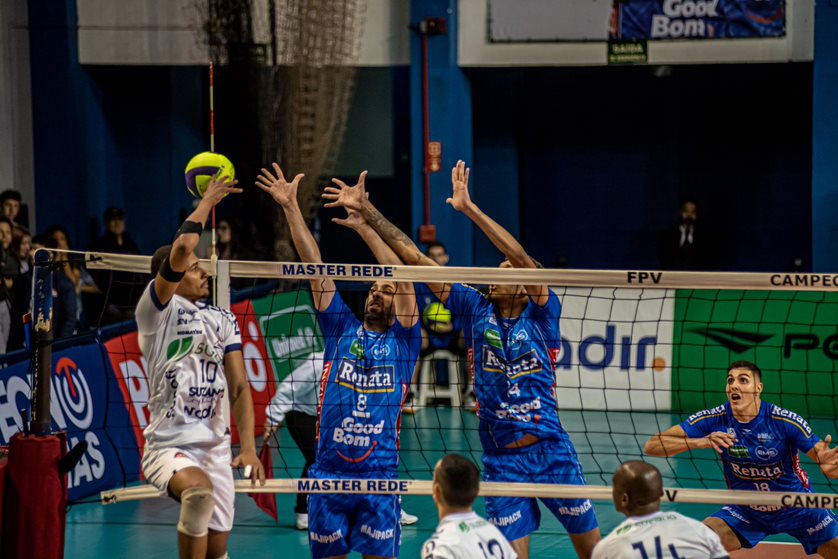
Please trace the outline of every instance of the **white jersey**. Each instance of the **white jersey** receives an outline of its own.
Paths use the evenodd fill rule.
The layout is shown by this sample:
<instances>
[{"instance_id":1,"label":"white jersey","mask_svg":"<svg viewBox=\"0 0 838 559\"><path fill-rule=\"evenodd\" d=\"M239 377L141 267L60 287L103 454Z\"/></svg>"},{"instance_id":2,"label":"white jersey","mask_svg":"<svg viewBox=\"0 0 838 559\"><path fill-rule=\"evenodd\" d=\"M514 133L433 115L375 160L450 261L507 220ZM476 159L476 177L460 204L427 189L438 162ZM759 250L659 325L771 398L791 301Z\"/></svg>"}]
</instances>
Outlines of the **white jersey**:
<instances>
[{"instance_id":1,"label":"white jersey","mask_svg":"<svg viewBox=\"0 0 838 559\"><path fill-rule=\"evenodd\" d=\"M639 559L643 558L680 559L717 559L729 557L717 534L703 523L675 512L659 512L650 515L628 518L597 544L592 555L592 559Z\"/></svg>"},{"instance_id":2,"label":"white jersey","mask_svg":"<svg viewBox=\"0 0 838 559\"><path fill-rule=\"evenodd\" d=\"M448 515L442 519L432 537L424 544L422 552L422 559L464 559L479 558L502 559L516 559L517 555L509 543L496 527L473 512Z\"/></svg>"},{"instance_id":3,"label":"white jersey","mask_svg":"<svg viewBox=\"0 0 838 559\"><path fill-rule=\"evenodd\" d=\"M226 353L241 350L241 337L235 317L231 312L200 302L194 303L175 294L165 307L156 299L153 280L141 296L136 309L139 347L147 361L147 372L149 388L149 425L143 432L149 450L186 445L215 445L229 437L229 429L222 412L227 386L223 363Z\"/></svg>"},{"instance_id":4,"label":"white jersey","mask_svg":"<svg viewBox=\"0 0 838 559\"><path fill-rule=\"evenodd\" d=\"M266 409L266 417L274 424L283 423L286 414L290 411L300 412L313 417L317 417L318 392L324 365L324 352L315 352L283 380Z\"/></svg>"}]
</instances>

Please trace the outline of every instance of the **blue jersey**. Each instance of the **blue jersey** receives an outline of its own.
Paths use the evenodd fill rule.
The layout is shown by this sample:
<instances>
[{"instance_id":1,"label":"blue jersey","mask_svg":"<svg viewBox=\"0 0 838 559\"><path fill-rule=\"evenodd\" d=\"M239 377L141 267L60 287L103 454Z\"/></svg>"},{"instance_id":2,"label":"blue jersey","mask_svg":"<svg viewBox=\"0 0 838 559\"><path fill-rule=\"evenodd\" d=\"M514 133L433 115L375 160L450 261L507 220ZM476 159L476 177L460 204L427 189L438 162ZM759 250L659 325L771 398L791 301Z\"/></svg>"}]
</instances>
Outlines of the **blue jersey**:
<instances>
[{"instance_id":1,"label":"blue jersey","mask_svg":"<svg viewBox=\"0 0 838 559\"><path fill-rule=\"evenodd\" d=\"M561 307L557 296L551 292L544 307L540 307L531 301L518 318L506 319L497 315L493 304L475 289L457 284L453 284L447 303L450 310L461 319L468 350L480 422L480 437L484 450L488 452L503 448L529 434L544 440L556 440L566 443L572 453L569 437L559 422L555 397L554 356L560 347L559 322Z\"/></svg>"},{"instance_id":2,"label":"blue jersey","mask_svg":"<svg viewBox=\"0 0 838 559\"><path fill-rule=\"evenodd\" d=\"M767 402L762 402L758 416L748 423L741 423L734 418L729 403L694 414L680 425L690 438L704 437L713 432L723 432L735 435L737 442L721 454L726 481L729 489L793 492L810 492L808 477L799 462L799 452L807 453L819 440L805 420L794 413Z\"/></svg>"},{"instance_id":3,"label":"blue jersey","mask_svg":"<svg viewBox=\"0 0 838 559\"><path fill-rule=\"evenodd\" d=\"M319 393L316 467L327 472L355 475L368 475L372 472L393 473L398 467L399 434L402 404L409 387L421 344L421 336L418 324L406 329L397 320L385 334L367 331L336 292L327 310L317 313L324 338L324 366Z\"/></svg>"}]
</instances>

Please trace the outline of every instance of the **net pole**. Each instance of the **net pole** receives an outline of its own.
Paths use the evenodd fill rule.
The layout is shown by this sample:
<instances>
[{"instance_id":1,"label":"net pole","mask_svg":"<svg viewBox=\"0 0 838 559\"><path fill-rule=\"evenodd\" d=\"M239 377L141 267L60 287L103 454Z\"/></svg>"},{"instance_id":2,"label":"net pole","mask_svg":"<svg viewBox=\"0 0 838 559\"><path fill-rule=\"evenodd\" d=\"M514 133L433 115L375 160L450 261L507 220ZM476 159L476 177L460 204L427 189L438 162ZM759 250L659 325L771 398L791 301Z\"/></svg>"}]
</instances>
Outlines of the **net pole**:
<instances>
[{"instance_id":1,"label":"net pole","mask_svg":"<svg viewBox=\"0 0 838 559\"><path fill-rule=\"evenodd\" d=\"M217 239L216 232L216 209L214 205L211 211L211 269L213 289L213 305L217 306L218 302L217 260L216 243ZM209 62L209 118L210 140L210 151L215 152L214 113L214 69L213 62Z\"/></svg>"},{"instance_id":2,"label":"net pole","mask_svg":"<svg viewBox=\"0 0 838 559\"><path fill-rule=\"evenodd\" d=\"M35 372L33 378L32 401L32 434L39 436L45 436L50 430L51 416L50 412L51 350L53 340L52 315L53 304L52 293L52 260L49 251L41 249L35 252L33 320L33 325L35 345Z\"/></svg>"}]
</instances>

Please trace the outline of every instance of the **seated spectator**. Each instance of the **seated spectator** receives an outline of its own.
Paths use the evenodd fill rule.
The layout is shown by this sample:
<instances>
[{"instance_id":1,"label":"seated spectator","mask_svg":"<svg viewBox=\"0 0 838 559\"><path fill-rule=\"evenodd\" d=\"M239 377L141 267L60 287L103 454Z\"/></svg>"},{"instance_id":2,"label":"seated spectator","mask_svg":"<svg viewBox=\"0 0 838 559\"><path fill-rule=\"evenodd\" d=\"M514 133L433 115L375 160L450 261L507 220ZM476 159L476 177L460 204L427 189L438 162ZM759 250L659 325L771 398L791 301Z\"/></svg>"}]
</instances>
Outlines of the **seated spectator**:
<instances>
[{"instance_id":1,"label":"seated spectator","mask_svg":"<svg viewBox=\"0 0 838 559\"><path fill-rule=\"evenodd\" d=\"M92 322L94 316L102 316L101 321L96 325L103 325L132 319L137 302L145 286L145 278L140 274L124 272L96 271L91 274L99 291L104 295L104 300L100 300L99 308L104 305L102 312L87 313ZM105 233L89 246L89 251L123 254L140 254L140 249L126 230L125 215L121 208L110 207L105 210L103 218L105 226Z\"/></svg>"},{"instance_id":2,"label":"seated spectator","mask_svg":"<svg viewBox=\"0 0 838 559\"><path fill-rule=\"evenodd\" d=\"M13 230L13 237L10 247L10 253L16 257L19 264L19 273L10 294L10 324L7 351L22 349L25 344L23 317L30 311L32 275L32 266L31 235L28 230L20 226L15 226Z\"/></svg>"},{"instance_id":3,"label":"seated spectator","mask_svg":"<svg viewBox=\"0 0 838 559\"><path fill-rule=\"evenodd\" d=\"M9 189L0 193L0 213L11 221L13 225L21 225L28 228L28 219L25 207L22 203L22 196L17 190Z\"/></svg>"},{"instance_id":4,"label":"seated spectator","mask_svg":"<svg viewBox=\"0 0 838 559\"><path fill-rule=\"evenodd\" d=\"M77 297L77 315L79 331L88 329L88 322L84 304L85 294L96 296L101 293L90 274L83 265L83 257L79 255L73 255L63 252L57 252L55 259L61 266L59 271L65 275L73 284ZM60 225L52 225L46 230L46 235L56 241L57 248L63 250L70 250L69 234L65 228ZM101 305L95 308L101 311ZM98 313L93 318L98 318Z\"/></svg>"}]
</instances>

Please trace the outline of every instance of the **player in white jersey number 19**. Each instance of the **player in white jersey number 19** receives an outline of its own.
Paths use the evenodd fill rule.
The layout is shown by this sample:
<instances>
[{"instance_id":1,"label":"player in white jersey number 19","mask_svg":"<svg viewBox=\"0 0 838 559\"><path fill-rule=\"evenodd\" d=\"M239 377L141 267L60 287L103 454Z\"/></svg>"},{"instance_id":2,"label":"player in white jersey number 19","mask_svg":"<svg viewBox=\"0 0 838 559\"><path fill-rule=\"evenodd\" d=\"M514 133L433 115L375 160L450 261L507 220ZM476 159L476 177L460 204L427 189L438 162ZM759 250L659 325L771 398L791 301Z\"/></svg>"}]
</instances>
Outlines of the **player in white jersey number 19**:
<instances>
[{"instance_id":1,"label":"player in white jersey number 19","mask_svg":"<svg viewBox=\"0 0 838 559\"><path fill-rule=\"evenodd\" d=\"M516 559L517 555L510 544L496 527L476 514L472 509L472 505L479 492L480 474L474 463L459 455L451 454L444 457L435 466L432 488L432 496L439 512L440 522L434 534L423 546L422 559Z\"/></svg>"},{"instance_id":2,"label":"player in white jersey number 19","mask_svg":"<svg viewBox=\"0 0 838 559\"><path fill-rule=\"evenodd\" d=\"M660 473L654 466L640 461L629 461L620 466L613 477L613 497L616 510L627 516L626 520L618 526L594 548L592 559L722 559L728 557L717 534L704 524L675 512L660 512L660 501L663 494L663 488Z\"/></svg>"}]
</instances>

